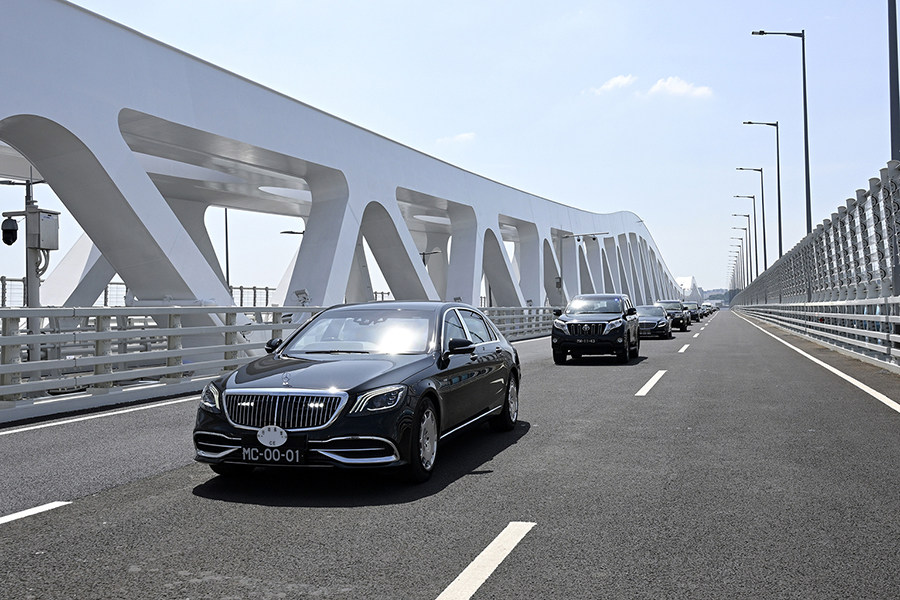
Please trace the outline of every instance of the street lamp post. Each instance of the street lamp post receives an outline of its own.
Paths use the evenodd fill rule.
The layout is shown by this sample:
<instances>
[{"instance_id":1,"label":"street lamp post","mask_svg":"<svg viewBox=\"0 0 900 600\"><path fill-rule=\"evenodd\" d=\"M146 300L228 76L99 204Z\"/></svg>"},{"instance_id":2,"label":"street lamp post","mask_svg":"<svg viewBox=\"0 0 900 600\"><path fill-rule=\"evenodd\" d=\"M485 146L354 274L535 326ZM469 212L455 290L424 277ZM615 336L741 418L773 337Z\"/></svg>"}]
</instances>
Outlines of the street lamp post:
<instances>
[{"instance_id":1,"label":"street lamp post","mask_svg":"<svg viewBox=\"0 0 900 600\"><path fill-rule=\"evenodd\" d=\"M738 255L740 264L741 282L741 288L745 287L746 278L746 274L744 266L744 254L743 250L744 246L742 238L731 238L734 239L739 239L741 243L739 244L732 244L731 246L739 249L739 253Z\"/></svg>"},{"instance_id":2,"label":"street lamp post","mask_svg":"<svg viewBox=\"0 0 900 600\"><path fill-rule=\"evenodd\" d=\"M751 268L751 249L749 239L749 228L739 227L732 227L732 229L736 229L744 231L743 237L738 238L733 236L732 239L737 239L742 242L746 242L747 279L749 283L753 278L753 272Z\"/></svg>"},{"instance_id":3,"label":"street lamp post","mask_svg":"<svg viewBox=\"0 0 900 600\"><path fill-rule=\"evenodd\" d=\"M764 191L763 168L744 168L740 167L736 170L749 171L756 171L760 173L761 191L761 211L763 247L764 265L764 271L767 270L767 255L766 232L765 205L764 198ZM757 255L757 265L758 263L758 253Z\"/></svg>"},{"instance_id":4,"label":"street lamp post","mask_svg":"<svg viewBox=\"0 0 900 600\"><path fill-rule=\"evenodd\" d=\"M804 133L805 167L806 205L806 216L807 234L812 232L811 200L810 179L809 141L808 130L807 90L806 73L805 46L805 29L800 32L769 32L761 30L751 32L752 35L783 35L791 37L797 37L801 39L802 59L803 112L804 118Z\"/></svg>"},{"instance_id":5,"label":"street lamp post","mask_svg":"<svg viewBox=\"0 0 900 600\"><path fill-rule=\"evenodd\" d=\"M779 126L778 121L772 122L761 122L745 121L744 124L753 125L763 125L775 127L776 135L776 168L777 190L777 207L778 229L778 244L779 258L783 257L782 226L781 199L780 153Z\"/></svg>"},{"instance_id":6,"label":"street lamp post","mask_svg":"<svg viewBox=\"0 0 900 600\"><path fill-rule=\"evenodd\" d=\"M750 214L732 214L732 216L742 217L746 217L748 223L747 227L748 233L750 228ZM755 264L756 269L755 270L757 278L759 274L758 269L758 253L757 256L757 260ZM756 242L756 237L754 235L754 246ZM755 230L755 221L754 223L754 232Z\"/></svg>"},{"instance_id":7,"label":"street lamp post","mask_svg":"<svg viewBox=\"0 0 900 600\"><path fill-rule=\"evenodd\" d=\"M755 272L757 277L759 276L758 261L758 223L756 213L755 195L735 195L734 198L747 198L753 200L753 227L754 235L753 233L755 261ZM764 249L765 247L765 241L764 243Z\"/></svg>"}]
</instances>

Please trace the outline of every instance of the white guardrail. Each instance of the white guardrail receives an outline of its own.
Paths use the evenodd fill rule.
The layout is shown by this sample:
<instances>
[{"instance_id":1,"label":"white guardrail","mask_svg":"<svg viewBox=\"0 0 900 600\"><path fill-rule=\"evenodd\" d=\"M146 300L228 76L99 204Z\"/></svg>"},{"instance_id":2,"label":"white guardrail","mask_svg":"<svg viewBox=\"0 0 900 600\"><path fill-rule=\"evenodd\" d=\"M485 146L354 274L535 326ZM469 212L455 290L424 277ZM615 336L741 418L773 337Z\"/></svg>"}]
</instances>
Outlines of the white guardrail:
<instances>
[{"instance_id":1,"label":"white guardrail","mask_svg":"<svg viewBox=\"0 0 900 600\"><path fill-rule=\"evenodd\" d=\"M890 297L834 302L759 304L732 307L736 312L757 318L836 349L900 373L900 297Z\"/></svg>"},{"instance_id":2,"label":"white guardrail","mask_svg":"<svg viewBox=\"0 0 900 600\"><path fill-rule=\"evenodd\" d=\"M161 307L0 309L0 357L0 422L11 419L10 413L23 414L26 418L139 400L170 397L200 390L206 382L224 372L238 367L263 354L266 341L289 334L320 307ZM524 339L549 334L553 318L552 307L522 308L482 308L509 340ZM31 334L25 329L28 317L41 319L40 333ZM293 315L301 315L299 322L282 322ZM1 410L25 406L31 410Z\"/></svg>"}]
</instances>

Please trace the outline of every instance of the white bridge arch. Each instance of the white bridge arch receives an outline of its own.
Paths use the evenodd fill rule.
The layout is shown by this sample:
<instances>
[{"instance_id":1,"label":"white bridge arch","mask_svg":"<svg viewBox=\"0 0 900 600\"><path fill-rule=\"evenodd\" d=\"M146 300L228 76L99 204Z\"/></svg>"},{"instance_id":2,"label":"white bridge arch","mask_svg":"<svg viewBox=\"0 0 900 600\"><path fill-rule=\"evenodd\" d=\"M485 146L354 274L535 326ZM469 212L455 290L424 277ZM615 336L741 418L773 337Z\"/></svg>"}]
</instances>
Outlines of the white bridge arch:
<instances>
[{"instance_id":1,"label":"white bridge arch","mask_svg":"<svg viewBox=\"0 0 900 600\"><path fill-rule=\"evenodd\" d=\"M395 299L456 299L477 304L485 278L496 306L559 305L576 292L623 292L640 304L681 294L645 224L632 212L597 214L572 208L489 180L377 135L60 0L4 3L4 34L0 38L0 78L7 83L0 97L0 140L20 153L0 152L0 174L21 177L28 162L37 169L86 233L51 273L43 292L46 304L90 305L116 272L143 304L231 304L232 299L204 224L204 212L213 205L303 218L307 229L272 302L292 306L304 300L314 305L374 299L363 240L369 247ZM27 65L10 57L28 55Z\"/></svg>"}]
</instances>

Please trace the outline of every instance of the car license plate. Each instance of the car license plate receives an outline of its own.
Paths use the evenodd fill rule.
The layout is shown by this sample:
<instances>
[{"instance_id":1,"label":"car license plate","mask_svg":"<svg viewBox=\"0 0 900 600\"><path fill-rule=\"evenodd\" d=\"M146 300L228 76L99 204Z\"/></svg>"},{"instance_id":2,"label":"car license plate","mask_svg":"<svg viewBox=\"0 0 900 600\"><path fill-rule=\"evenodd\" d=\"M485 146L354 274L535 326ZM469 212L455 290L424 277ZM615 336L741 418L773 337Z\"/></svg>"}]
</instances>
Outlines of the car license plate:
<instances>
[{"instance_id":1,"label":"car license plate","mask_svg":"<svg viewBox=\"0 0 900 600\"><path fill-rule=\"evenodd\" d=\"M592 338L576 338L576 343L585 344L593 344L597 342L597 340Z\"/></svg>"},{"instance_id":2,"label":"car license plate","mask_svg":"<svg viewBox=\"0 0 900 600\"><path fill-rule=\"evenodd\" d=\"M306 464L307 442L306 437L292 436L282 445L278 447L267 447L260 443L256 435L243 436L241 452L241 461L260 464L287 465Z\"/></svg>"}]
</instances>

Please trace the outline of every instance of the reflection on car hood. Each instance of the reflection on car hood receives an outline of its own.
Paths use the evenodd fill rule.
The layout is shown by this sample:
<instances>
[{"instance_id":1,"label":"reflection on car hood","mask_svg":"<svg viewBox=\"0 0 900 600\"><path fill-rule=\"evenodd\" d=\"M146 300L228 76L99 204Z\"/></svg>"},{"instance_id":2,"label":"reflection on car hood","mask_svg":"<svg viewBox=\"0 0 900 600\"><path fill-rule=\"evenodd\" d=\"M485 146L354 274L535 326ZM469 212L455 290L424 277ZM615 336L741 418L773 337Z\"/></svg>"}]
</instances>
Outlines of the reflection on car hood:
<instances>
[{"instance_id":1,"label":"reflection on car hood","mask_svg":"<svg viewBox=\"0 0 900 600\"><path fill-rule=\"evenodd\" d=\"M332 388L344 391L363 385L390 371L392 375L390 382L379 382L378 385L401 382L406 378L422 369L433 361L432 355L337 355L308 355L302 358L291 358L284 356L268 355L239 368L228 380L227 389L252 388L326 390Z\"/></svg>"},{"instance_id":2,"label":"reflection on car hood","mask_svg":"<svg viewBox=\"0 0 900 600\"><path fill-rule=\"evenodd\" d=\"M605 323L617 319L623 318L623 314L611 313L581 313L577 314L571 315L566 314L561 316L560 319L565 322L580 323Z\"/></svg>"},{"instance_id":3,"label":"reflection on car hood","mask_svg":"<svg viewBox=\"0 0 900 600\"><path fill-rule=\"evenodd\" d=\"M654 315L638 315L640 321L657 321L662 320L666 318L664 315L652 316Z\"/></svg>"}]
</instances>

